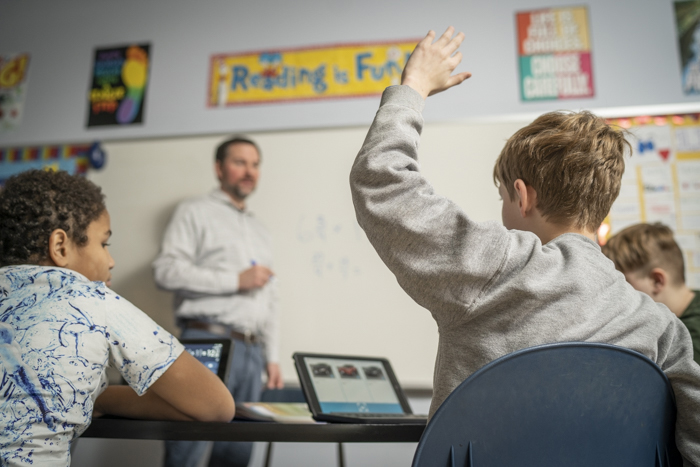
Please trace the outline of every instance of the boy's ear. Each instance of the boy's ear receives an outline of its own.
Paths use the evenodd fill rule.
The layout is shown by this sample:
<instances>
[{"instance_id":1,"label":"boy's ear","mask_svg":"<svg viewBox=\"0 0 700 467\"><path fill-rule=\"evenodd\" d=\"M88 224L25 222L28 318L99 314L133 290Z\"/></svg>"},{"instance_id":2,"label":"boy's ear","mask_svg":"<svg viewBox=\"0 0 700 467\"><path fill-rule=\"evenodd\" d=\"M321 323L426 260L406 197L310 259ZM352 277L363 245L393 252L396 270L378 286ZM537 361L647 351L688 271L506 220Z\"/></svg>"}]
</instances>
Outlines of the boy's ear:
<instances>
[{"instance_id":1,"label":"boy's ear","mask_svg":"<svg viewBox=\"0 0 700 467\"><path fill-rule=\"evenodd\" d=\"M62 229L56 229L49 235L49 258L57 267L67 267L71 253L72 243L67 233Z\"/></svg>"},{"instance_id":2,"label":"boy's ear","mask_svg":"<svg viewBox=\"0 0 700 467\"><path fill-rule=\"evenodd\" d=\"M527 217L536 207L537 194L533 187L527 185L522 179L517 179L514 183L515 192L518 199L520 213L523 218Z\"/></svg>"},{"instance_id":3,"label":"boy's ear","mask_svg":"<svg viewBox=\"0 0 700 467\"><path fill-rule=\"evenodd\" d=\"M652 280L653 288L653 293L657 294L663 291L669 282L669 277L667 272L661 268L653 268L649 274Z\"/></svg>"}]
</instances>

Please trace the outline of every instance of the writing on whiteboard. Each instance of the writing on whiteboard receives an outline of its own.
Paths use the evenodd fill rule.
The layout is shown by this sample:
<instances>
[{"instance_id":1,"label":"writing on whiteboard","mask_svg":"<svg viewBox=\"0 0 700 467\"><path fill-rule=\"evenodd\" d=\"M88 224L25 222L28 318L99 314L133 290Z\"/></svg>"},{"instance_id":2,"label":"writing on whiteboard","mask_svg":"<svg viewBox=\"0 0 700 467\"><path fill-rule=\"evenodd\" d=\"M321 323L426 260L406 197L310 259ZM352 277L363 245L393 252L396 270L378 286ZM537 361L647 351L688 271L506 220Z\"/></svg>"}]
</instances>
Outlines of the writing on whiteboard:
<instances>
[{"instance_id":1,"label":"writing on whiteboard","mask_svg":"<svg viewBox=\"0 0 700 467\"><path fill-rule=\"evenodd\" d=\"M358 242L366 240L360 227L354 219L337 218L323 214L316 214L312 215L300 215L297 221L295 236L301 247L305 249L305 257L309 259L306 264L312 274L319 278L334 278L344 280L361 275L361 267L357 260L353 259L352 250Z\"/></svg>"}]
</instances>

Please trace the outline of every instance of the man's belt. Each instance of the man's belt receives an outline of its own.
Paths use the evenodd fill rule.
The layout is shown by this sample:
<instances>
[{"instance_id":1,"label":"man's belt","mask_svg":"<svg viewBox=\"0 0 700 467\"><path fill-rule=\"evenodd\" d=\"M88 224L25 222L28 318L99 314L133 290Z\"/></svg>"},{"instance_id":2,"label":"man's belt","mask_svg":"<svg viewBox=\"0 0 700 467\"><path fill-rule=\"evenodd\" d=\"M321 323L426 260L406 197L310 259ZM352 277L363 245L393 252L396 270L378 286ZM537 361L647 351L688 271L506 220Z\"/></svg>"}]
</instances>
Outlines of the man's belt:
<instances>
[{"instance_id":1,"label":"man's belt","mask_svg":"<svg viewBox=\"0 0 700 467\"><path fill-rule=\"evenodd\" d=\"M261 341L259 337L249 332L250 331L244 333L234 330L225 325L196 320L188 320L183 320L186 328L202 330L206 331L210 333L222 336L230 337L237 340L243 341L248 344L257 344Z\"/></svg>"}]
</instances>

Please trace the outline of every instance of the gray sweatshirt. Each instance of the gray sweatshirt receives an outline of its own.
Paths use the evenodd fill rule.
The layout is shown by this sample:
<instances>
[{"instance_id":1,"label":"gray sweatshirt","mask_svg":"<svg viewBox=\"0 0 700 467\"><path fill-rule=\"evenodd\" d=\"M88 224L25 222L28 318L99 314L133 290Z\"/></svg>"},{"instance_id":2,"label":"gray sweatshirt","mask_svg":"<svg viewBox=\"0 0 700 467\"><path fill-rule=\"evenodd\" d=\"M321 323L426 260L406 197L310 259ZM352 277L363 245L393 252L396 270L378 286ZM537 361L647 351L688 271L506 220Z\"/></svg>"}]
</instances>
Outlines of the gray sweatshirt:
<instances>
[{"instance_id":1,"label":"gray sweatshirt","mask_svg":"<svg viewBox=\"0 0 700 467\"><path fill-rule=\"evenodd\" d=\"M602 253L596 243L579 234L564 234L543 245L534 233L507 229L495 222L474 222L452 201L438 195L418 170L417 151L423 121L421 114L424 102L419 94L407 86L391 86L384 92L379 110L353 166L350 178L352 194L358 221L381 258L396 277L399 284L417 303L431 312L438 325L439 341L434 377L434 394L430 411L431 416L452 390L471 374L493 360L520 349L547 343L574 341L602 342L633 349L649 357L665 372L674 389L678 410L676 430L677 446L689 465L700 465L700 367L693 360L693 346L687 329L665 306L654 302L650 297L633 289Z\"/></svg>"}]
</instances>

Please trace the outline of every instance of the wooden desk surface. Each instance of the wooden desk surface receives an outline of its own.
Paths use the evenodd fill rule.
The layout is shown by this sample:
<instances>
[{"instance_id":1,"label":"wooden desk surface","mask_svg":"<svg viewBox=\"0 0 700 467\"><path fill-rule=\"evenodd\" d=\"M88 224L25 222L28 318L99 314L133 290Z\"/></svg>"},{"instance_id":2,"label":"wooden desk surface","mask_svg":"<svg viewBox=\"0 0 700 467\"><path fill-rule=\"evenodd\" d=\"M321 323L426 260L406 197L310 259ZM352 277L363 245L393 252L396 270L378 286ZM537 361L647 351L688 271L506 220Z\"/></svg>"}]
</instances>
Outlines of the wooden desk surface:
<instances>
[{"instance_id":1,"label":"wooden desk surface","mask_svg":"<svg viewBox=\"0 0 700 467\"><path fill-rule=\"evenodd\" d=\"M154 421L111 418L94 419L90 426L81 437L87 438L140 439L163 440L251 441L276 442L352 442L373 443L396 442L418 442L425 428L421 425L378 425L356 424L285 424L281 423L236 421L229 423L205 422Z\"/></svg>"}]
</instances>

